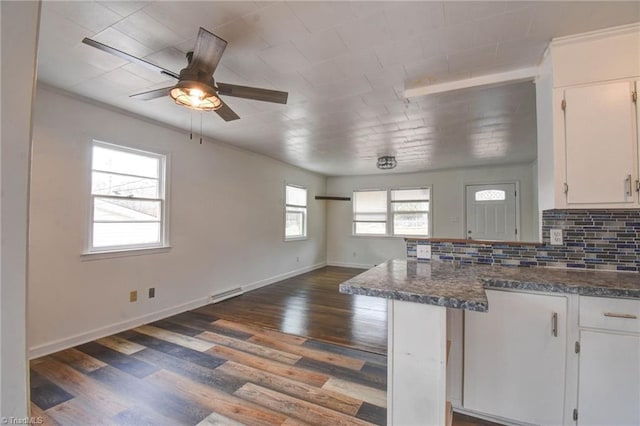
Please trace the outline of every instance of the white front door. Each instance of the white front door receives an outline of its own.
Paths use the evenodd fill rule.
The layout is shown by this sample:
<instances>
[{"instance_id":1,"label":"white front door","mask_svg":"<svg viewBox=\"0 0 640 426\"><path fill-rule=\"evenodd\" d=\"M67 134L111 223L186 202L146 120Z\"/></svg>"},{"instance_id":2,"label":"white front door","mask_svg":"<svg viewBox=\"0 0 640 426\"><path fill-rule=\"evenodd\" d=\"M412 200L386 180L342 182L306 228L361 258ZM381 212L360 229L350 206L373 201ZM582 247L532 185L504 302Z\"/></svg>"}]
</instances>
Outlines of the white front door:
<instances>
[{"instance_id":1,"label":"white front door","mask_svg":"<svg viewBox=\"0 0 640 426\"><path fill-rule=\"evenodd\" d=\"M466 185L466 235L467 239L485 240L518 241L519 237L517 229L517 213L516 204L517 196L515 183L504 184Z\"/></svg>"}]
</instances>

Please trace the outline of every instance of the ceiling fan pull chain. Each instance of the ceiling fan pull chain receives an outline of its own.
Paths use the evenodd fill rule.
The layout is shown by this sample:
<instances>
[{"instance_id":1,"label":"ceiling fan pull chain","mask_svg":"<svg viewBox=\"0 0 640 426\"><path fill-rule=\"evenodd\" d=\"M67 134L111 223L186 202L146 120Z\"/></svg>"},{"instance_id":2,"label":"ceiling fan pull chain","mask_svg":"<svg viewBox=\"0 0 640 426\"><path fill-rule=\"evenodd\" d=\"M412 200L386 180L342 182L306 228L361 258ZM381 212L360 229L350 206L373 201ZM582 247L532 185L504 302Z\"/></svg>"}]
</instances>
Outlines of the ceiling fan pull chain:
<instances>
[{"instance_id":1,"label":"ceiling fan pull chain","mask_svg":"<svg viewBox=\"0 0 640 426\"><path fill-rule=\"evenodd\" d=\"M194 139L193 138L193 112L190 111L190 140Z\"/></svg>"},{"instance_id":2,"label":"ceiling fan pull chain","mask_svg":"<svg viewBox=\"0 0 640 426\"><path fill-rule=\"evenodd\" d=\"M202 131L202 111L200 114L200 144L202 144L202 139L203 141L202 134L203 134Z\"/></svg>"}]
</instances>

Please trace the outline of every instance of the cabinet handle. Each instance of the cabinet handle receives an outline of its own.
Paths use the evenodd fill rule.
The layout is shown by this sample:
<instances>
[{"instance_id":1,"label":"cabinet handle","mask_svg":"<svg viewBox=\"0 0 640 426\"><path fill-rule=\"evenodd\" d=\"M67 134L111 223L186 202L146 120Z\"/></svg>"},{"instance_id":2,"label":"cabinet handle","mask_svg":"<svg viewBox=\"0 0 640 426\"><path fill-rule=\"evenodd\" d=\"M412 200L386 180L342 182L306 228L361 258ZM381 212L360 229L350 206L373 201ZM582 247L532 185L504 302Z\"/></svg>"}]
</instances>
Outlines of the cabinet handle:
<instances>
[{"instance_id":1,"label":"cabinet handle","mask_svg":"<svg viewBox=\"0 0 640 426\"><path fill-rule=\"evenodd\" d=\"M551 324L551 332L552 336L557 337L558 335L558 314L554 312L552 313Z\"/></svg>"},{"instance_id":2,"label":"cabinet handle","mask_svg":"<svg viewBox=\"0 0 640 426\"><path fill-rule=\"evenodd\" d=\"M631 196L632 194L632 176L629 174L625 180L626 195Z\"/></svg>"},{"instance_id":3,"label":"cabinet handle","mask_svg":"<svg viewBox=\"0 0 640 426\"><path fill-rule=\"evenodd\" d=\"M605 312L603 315L606 317L620 318L627 319L637 319L638 317L636 315L628 314L615 313L609 312Z\"/></svg>"}]
</instances>

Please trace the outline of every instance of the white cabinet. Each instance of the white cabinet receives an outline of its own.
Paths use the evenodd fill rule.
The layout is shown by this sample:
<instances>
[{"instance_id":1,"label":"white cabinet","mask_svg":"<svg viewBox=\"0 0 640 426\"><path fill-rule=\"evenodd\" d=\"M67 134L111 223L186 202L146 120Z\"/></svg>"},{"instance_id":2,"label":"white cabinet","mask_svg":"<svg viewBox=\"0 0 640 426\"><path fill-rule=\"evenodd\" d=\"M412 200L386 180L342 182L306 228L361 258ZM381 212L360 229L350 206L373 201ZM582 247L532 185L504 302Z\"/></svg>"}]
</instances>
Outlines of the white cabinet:
<instances>
[{"instance_id":1,"label":"white cabinet","mask_svg":"<svg viewBox=\"0 0 640 426\"><path fill-rule=\"evenodd\" d=\"M629 425L640 425L640 333L640 301L634 300L580 297L580 334L578 402L578 425L591 425L595 426L612 425L620 426Z\"/></svg>"},{"instance_id":2,"label":"white cabinet","mask_svg":"<svg viewBox=\"0 0 640 426\"><path fill-rule=\"evenodd\" d=\"M561 296L487 290L489 309L487 313L465 312L465 340L463 405L465 409L516 421L537 424L563 424L564 411L566 339L567 335L567 297Z\"/></svg>"},{"instance_id":3,"label":"white cabinet","mask_svg":"<svg viewBox=\"0 0 640 426\"><path fill-rule=\"evenodd\" d=\"M640 424L640 336L609 333L600 331L588 331L582 330L580 334L579 377L578 406L578 425L590 425L595 426L614 425L618 426L631 425L636 426Z\"/></svg>"},{"instance_id":4,"label":"white cabinet","mask_svg":"<svg viewBox=\"0 0 640 426\"><path fill-rule=\"evenodd\" d=\"M540 210L581 208L638 208L640 204L639 194L636 189L639 172L638 112L632 93L639 91L637 81L640 76L640 24L626 26L553 40L540 66L536 82L536 94L538 153L538 205Z\"/></svg>"},{"instance_id":5,"label":"white cabinet","mask_svg":"<svg viewBox=\"0 0 640 426\"><path fill-rule=\"evenodd\" d=\"M634 85L633 81L620 81L564 89L565 164L566 172L566 202L568 207L599 204L616 205L633 207L638 201L636 187L638 176L636 124L636 109L633 101Z\"/></svg>"}]
</instances>

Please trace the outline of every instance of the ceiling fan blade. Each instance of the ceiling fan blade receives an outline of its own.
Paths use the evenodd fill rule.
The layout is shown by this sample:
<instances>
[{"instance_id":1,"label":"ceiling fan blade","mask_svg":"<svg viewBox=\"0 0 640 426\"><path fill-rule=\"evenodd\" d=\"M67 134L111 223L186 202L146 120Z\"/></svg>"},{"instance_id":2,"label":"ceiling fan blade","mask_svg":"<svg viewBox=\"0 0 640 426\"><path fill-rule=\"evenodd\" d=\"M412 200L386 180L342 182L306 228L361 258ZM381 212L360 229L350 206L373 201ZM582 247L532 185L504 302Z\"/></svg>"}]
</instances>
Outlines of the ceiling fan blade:
<instances>
[{"instance_id":1,"label":"ceiling fan blade","mask_svg":"<svg viewBox=\"0 0 640 426\"><path fill-rule=\"evenodd\" d=\"M218 94L229 96L275 103L286 104L288 97L288 93L286 92L264 89L244 86L221 83L217 82Z\"/></svg>"},{"instance_id":2,"label":"ceiling fan blade","mask_svg":"<svg viewBox=\"0 0 640 426\"><path fill-rule=\"evenodd\" d=\"M166 87L157 89L149 91L133 94L128 97L133 98L140 100L150 100L158 98L169 95L169 93L173 86Z\"/></svg>"},{"instance_id":3,"label":"ceiling fan blade","mask_svg":"<svg viewBox=\"0 0 640 426\"><path fill-rule=\"evenodd\" d=\"M236 120L240 118L227 104L223 102L222 107L214 111L218 114L218 115L226 121L231 121Z\"/></svg>"},{"instance_id":4,"label":"ceiling fan blade","mask_svg":"<svg viewBox=\"0 0 640 426\"><path fill-rule=\"evenodd\" d=\"M227 45L226 41L201 27L198 34L192 58L189 67L192 68L196 67L200 70L207 73L208 75L212 75L216 68Z\"/></svg>"},{"instance_id":5,"label":"ceiling fan blade","mask_svg":"<svg viewBox=\"0 0 640 426\"><path fill-rule=\"evenodd\" d=\"M84 38L82 41L83 43L121 58L137 64L152 70L176 79L179 79L179 74L161 67L145 60L131 55L127 53L89 38Z\"/></svg>"}]
</instances>

